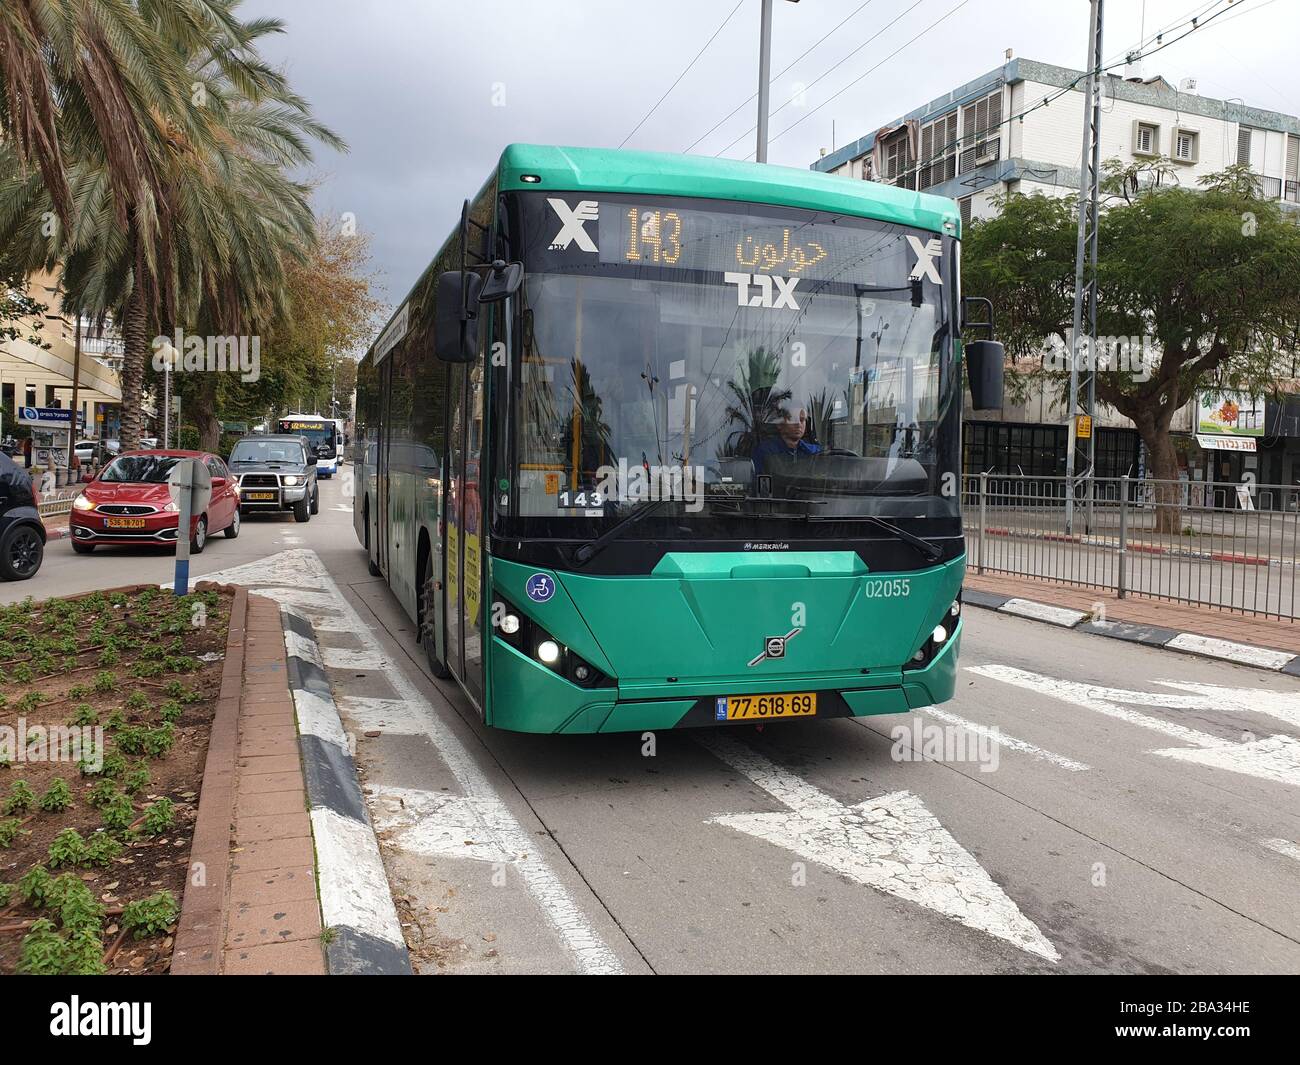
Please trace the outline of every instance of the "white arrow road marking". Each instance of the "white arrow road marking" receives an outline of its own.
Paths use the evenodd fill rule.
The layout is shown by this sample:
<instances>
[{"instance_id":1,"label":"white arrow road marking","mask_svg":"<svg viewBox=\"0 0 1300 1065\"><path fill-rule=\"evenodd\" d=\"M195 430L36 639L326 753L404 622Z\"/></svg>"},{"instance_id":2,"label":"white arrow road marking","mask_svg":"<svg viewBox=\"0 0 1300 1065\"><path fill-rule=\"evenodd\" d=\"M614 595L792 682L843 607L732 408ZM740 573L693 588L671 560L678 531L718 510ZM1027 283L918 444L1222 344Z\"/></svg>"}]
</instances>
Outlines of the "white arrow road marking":
<instances>
[{"instance_id":1,"label":"white arrow road marking","mask_svg":"<svg viewBox=\"0 0 1300 1065\"><path fill-rule=\"evenodd\" d=\"M1256 712L1274 717L1300 730L1300 695L1268 690L1234 688L1202 683L1161 680L1156 683L1193 694L1186 705L1194 709L1225 710L1236 712ZM1153 696L1167 700L1170 696Z\"/></svg>"},{"instance_id":2,"label":"white arrow road marking","mask_svg":"<svg viewBox=\"0 0 1300 1065\"><path fill-rule=\"evenodd\" d=\"M1054 947L963 847L947 831L916 796L905 790L847 806L733 739L715 734L700 737L700 743L787 808L790 812L722 815L706 820L763 839L862 884L923 907L1054 962L1061 957Z\"/></svg>"},{"instance_id":3,"label":"white arrow road marking","mask_svg":"<svg viewBox=\"0 0 1300 1065\"><path fill-rule=\"evenodd\" d=\"M319 629L352 632L400 697L396 700L338 698L339 708L350 718L362 719L377 711L377 702L388 708L377 712L391 717L393 703L399 702L407 708L400 728L393 729L427 737L454 776L463 795L454 802L424 805L430 823L416 839L436 839L447 832L463 832L468 822L475 834L461 835L459 857L477 857L463 842L471 838L488 853L506 856L492 859L512 862L537 905L584 974L621 974L623 970L616 954L605 943L541 854L535 841L512 814L472 755L395 662L386 657L376 636L340 591L314 550L284 551L257 561L209 575L204 579L247 585L250 591L294 606L309 617Z\"/></svg>"},{"instance_id":4,"label":"white arrow road marking","mask_svg":"<svg viewBox=\"0 0 1300 1065\"><path fill-rule=\"evenodd\" d=\"M1290 858L1300 861L1300 845L1285 839L1277 838L1273 839L1266 839L1261 841L1265 847Z\"/></svg>"},{"instance_id":5,"label":"white arrow road marking","mask_svg":"<svg viewBox=\"0 0 1300 1065\"><path fill-rule=\"evenodd\" d=\"M331 507L330 510L349 513L353 513L354 508L351 506L335 504Z\"/></svg>"},{"instance_id":6,"label":"white arrow road marking","mask_svg":"<svg viewBox=\"0 0 1300 1065\"><path fill-rule=\"evenodd\" d=\"M1090 770L1090 766L1051 752L1006 734L997 728L991 728L974 723L948 711L932 706L921 708L918 712L927 714L941 721L957 726L975 734L986 737L1003 747L1033 756L1072 772L1085 771Z\"/></svg>"},{"instance_id":7,"label":"white arrow road marking","mask_svg":"<svg viewBox=\"0 0 1300 1065\"><path fill-rule=\"evenodd\" d=\"M1188 746L1155 750L1150 753L1186 762L1219 768L1293 785L1300 785L1300 741L1284 734L1242 742L1228 740L1119 706L1118 701L1178 708L1187 697L1136 692L1062 680L1002 665L989 664L965 668L970 672L1052 697L1173 738ZM1203 699L1197 699L1195 709L1205 708Z\"/></svg>"}]
</instances>

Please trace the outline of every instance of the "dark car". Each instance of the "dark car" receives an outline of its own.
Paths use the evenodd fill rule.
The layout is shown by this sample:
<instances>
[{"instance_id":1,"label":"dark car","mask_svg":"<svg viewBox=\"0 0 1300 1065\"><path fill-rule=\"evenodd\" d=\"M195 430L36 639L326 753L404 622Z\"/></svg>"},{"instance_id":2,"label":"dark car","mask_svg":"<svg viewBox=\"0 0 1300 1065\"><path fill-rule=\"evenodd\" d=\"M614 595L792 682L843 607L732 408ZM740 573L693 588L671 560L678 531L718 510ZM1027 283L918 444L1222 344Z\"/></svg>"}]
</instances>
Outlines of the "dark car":
<instances>
[{"instance_id":1,"label":"dark car","mask_svg":"<svg viewBox=\"0 0 1300 1065\"><path fill-rule=\"evenodd\" d=\"M25 580L35 575L42 564L46 533L37 508L37 500L30 476L6 454L0 453L0 580Z\"/></svg>"},{"instance_id":2,"label":"dark car","mask_svg":"<svg viewBox=\"0 0 1300 1065\"><path fill-rule=\"evenodd\" d=\"M317 456L309 450L303 438L297 435L268 435L255 434L241 437L232 448L228 466L238 482L240 509L245 513L292 511L297 522L307 522L318 510Z\"/></svg>"}]
</instances>

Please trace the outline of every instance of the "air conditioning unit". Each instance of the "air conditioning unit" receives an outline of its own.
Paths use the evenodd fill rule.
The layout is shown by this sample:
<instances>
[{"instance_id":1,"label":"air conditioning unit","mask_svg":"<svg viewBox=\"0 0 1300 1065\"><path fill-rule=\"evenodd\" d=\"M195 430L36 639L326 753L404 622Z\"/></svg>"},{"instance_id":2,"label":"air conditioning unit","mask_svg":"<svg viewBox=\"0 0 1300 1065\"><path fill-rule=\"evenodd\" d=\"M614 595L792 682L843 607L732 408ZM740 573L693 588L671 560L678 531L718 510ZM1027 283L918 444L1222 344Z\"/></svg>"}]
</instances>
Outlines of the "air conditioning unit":
<instances>
[{"instance_id":1,"label":"air conditioning unit","mask_svg":"<svg viewBox=\"0 0 1300 1065\"><path fill-rule=\"evenodd\" d=\"M975 154L974 163L977 166L996 161L999 154L999 145L998 141L994 140L977 144L974 149Z\"/></svg>"}]
</instances>

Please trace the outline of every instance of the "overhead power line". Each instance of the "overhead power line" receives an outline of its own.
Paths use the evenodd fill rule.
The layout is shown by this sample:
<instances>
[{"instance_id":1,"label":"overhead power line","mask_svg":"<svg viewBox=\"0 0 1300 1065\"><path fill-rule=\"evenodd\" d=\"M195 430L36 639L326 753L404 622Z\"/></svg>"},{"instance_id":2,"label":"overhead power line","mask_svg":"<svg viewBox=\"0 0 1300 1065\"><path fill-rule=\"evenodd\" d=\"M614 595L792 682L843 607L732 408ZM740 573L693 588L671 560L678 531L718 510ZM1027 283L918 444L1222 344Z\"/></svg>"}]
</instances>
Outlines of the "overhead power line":
<instances>
[{"instance_id":1,"label":"overhead power line","mask_svg":"<svg viewBox=\"0 0 1300 1065\"><path fill-rule=\"evenodd\" d=\"M851 58L921 4L925 0L916 0L910 6L856 47L849 53L826 70L805 87L806 92ZM718 152L714 153L715 157L723 155L738 143L751 135L758 128L754 125ZM770 119L790 105L790 100L768 114Z\"/></svg>"},{"instance_id":2,"label":"overhead power line","mask_svg":"<svg viewBox=\"0 0 1300 1065\"><path fill-rule=\"evenodd\" d=\"M772 78L769 84L774 84L843 26L875 0L865 0L858 7L779 72ZM682 152L687 153L757 98L757 93L753 93L689 145Z\"/></svg>"},{"instance_id":3,"label":"overhead power line","mask_svg":"<svg viewBox=\"0 0 1300 1065\"><path fill-rule=\"evenodd\" d=\"M968 4L971 0L961 0L956 5L934 22L911 38L884 58L818 105L793 122L778 133L771 137L771 141L775 141L806 120L860 81L929 33Z\"/></svg>"},{"instance_id":4,"label":"overhead power line","mask_svg":"<svg viewBox=\"0 0 1300 1065\"><path fill-rule=\"evenodd\" d=\"M693 67L716 38L735 15L745 1L740 0L736 5L659 99L620 143L619 148L623 147L654 113Z\"/></svg>"}]
</instances>

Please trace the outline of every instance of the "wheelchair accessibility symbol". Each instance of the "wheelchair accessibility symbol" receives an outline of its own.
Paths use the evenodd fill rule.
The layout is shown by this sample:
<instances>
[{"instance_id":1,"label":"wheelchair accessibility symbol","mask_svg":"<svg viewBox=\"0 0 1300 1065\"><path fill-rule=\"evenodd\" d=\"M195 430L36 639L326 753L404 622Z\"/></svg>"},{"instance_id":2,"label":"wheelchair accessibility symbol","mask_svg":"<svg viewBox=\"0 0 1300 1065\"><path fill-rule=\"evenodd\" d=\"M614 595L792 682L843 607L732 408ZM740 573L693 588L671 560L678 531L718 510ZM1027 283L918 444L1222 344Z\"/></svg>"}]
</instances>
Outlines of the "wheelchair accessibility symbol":
<instances>
[{"instance_id":1,"label":"wheelchair accessibility symbol","mask_svg":"<svg viewBox=\"0 0 1300 1065\"><path fill-rule=\"evenodd\" d=\"M554 596L555 586L553 579L545 574L536 573L530 576L527 580L525 588L526 593L530 600L539 603L544 603Z\"/></svg>"}]
</instances>

